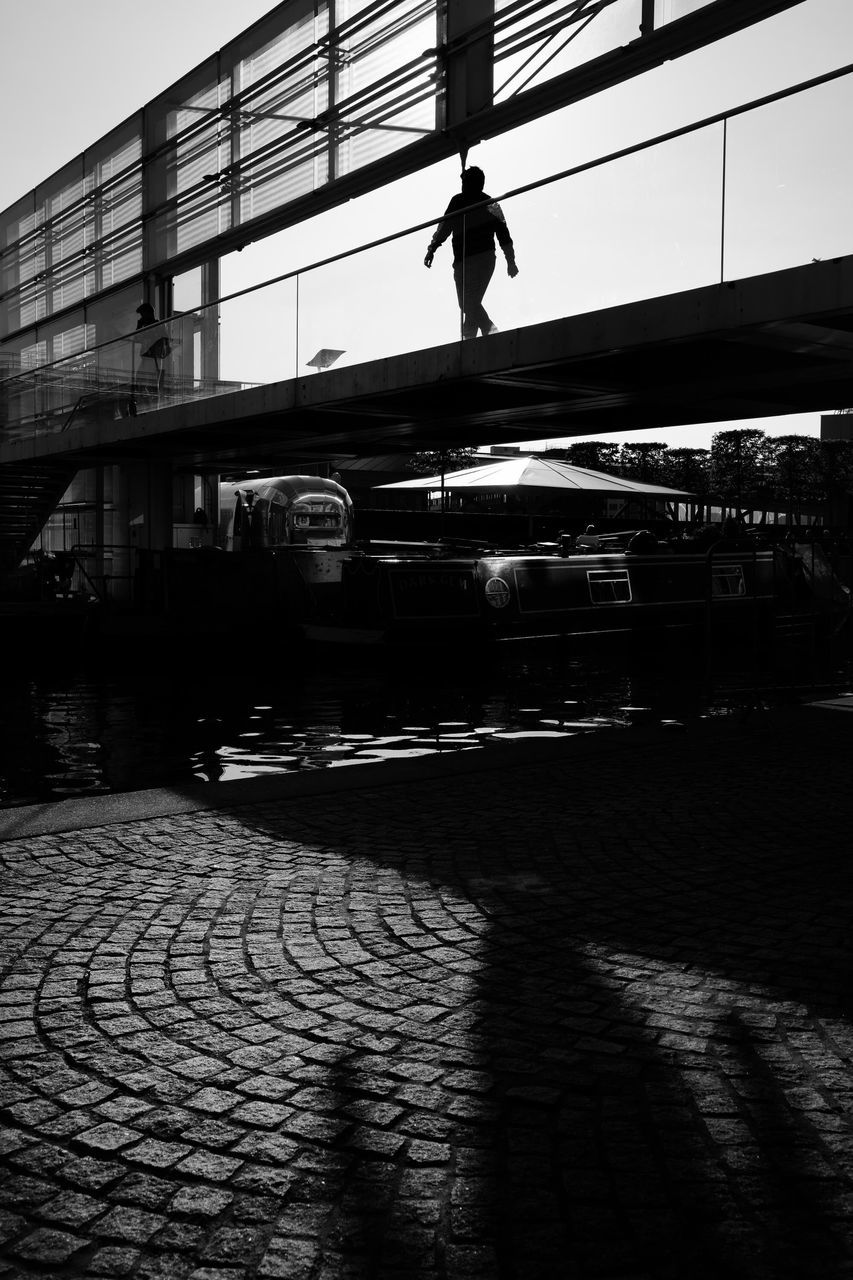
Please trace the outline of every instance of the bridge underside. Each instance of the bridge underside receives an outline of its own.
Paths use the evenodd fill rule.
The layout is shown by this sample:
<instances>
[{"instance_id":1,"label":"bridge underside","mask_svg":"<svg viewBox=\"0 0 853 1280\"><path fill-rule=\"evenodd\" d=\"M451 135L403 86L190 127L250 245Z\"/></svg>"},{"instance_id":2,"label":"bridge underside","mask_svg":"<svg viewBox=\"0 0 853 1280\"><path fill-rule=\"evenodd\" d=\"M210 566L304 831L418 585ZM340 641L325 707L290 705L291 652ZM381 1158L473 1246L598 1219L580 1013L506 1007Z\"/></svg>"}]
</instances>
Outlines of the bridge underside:
<instances>
[{"instance_id":1,"label":"bridge underside","mask_svg":"<svg viewBox=\"0 0 853 1280\"><path fill-rule=\"evenodd\" d=\"M85 466L96 462L159 456L197 471L226 471L243 468L296 470L301 462L493 443L576 436L703 422L720 422L853 406L853 255L718 285L393 357L155 411L122 422L74 425L60 437L0 450L0 464L46 454Z\"/></svg>"}]
</instances>

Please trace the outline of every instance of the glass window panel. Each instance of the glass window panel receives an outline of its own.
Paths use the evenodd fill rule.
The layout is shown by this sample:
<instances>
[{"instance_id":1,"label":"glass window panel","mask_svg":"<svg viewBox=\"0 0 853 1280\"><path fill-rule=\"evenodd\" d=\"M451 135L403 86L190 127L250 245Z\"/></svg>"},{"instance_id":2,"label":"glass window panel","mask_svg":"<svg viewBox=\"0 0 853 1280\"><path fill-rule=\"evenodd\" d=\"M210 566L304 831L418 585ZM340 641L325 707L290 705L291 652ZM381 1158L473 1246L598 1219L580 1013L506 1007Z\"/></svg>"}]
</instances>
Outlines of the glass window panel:
<instances>
[{"instance_id":1,"label":"glass window panel","mask_svg":"<svg viewBox=\"0 0 853 1280\"><path fill-rule=\"evenodd\" d=\"M202 268L198 267L176 276L173 281L173 307L176 312L190 311L199 308L202 304Z\"/></svg>"},{"instance_id":2,"label":"glass window panel","mask_svg":"<svg viewBox=\"0 0 853 1280\"><path fill-rule=\"evenodd\" d=\"M258 184L240 199L243 220L255 217L312 191L325 180L328 173L328 155L323 151L316 155L313 146L309 151L308 158L297 164L291 159L287 162L281 162L281 167L271 164L267 175L258 180Z\"/></svg>"},{"instance_id":3,"label":"glass window panel","mask_svg":"<svg viewBox=\"0 0 853 1280\"><path fill-rule=\"evenodd\" d=\"M94 326L81 323L74 326L55 335L53 339L53 358L58 359L80 353L95 342L95 333Z\"/></svg>"},{"instance_id":4,"label":"glass window panel","mask_svg":"<svg viewBox=\"0 0 853 1280\"><path fill-rule=\"evenodd\" d=\"M4 235L7 245L3 261L4 291L8 291L3 311L4 334L37 323L54 311L67 309L141 267L141 233L138 223L141 212L141 142L124 125L49 180L4 218ZM131 238L137 242L136 252L130 252Z\"/></svg>"},{"instance_id":5,"label":"glass window panel","mask_svg":"<svg viewBox=\"0 0 853 1280\"><path fill-rule=\"evenodd\" d=\"M341 23L332 36L331 55L335 65L335 96L341 117L338 147L338 173L347 173L407 145L435 127L434 58L426 52L436 45L436 20L434 4L412 0L391 17L384 13L370 21L368 6L352 3L340 5Z\"/></svg>"},{"instance_id":6,"label":"glass window panel","mask_svg":"<svg viewBox=\"0 0 853 1280\"><path fill-rule=\"evenodd\" d=\"M717 0L656 0L655 7L655 27L661 26L685 16L712 3Z\"/></svg>"},{"instance_id":7,"label":"glass window panel","mask_svg":"<svg viewBox=\"0 0 853 1280\"><path fill-rule=\"evenodd\" d=\"M494 78L496 102L503 101L528 88L578 67L594 58L637 39L640 33L641 0L605 0L604 7L589 0L549 0L544 4L519 7L518 0L496 0L495 63Z\"/></svg>"},{"instance_id":8,"label":"glass window panel","mask_svg":"<svg viewBox=\"0 0 853 1280\"><path fill-rule=\"evenodd\" d=\"M22 349L20 355L20 361L22 369L34 368L46 363L48 349L46 341L42 340L34 343L29 344Z\"/></svg>"}]
</instances>

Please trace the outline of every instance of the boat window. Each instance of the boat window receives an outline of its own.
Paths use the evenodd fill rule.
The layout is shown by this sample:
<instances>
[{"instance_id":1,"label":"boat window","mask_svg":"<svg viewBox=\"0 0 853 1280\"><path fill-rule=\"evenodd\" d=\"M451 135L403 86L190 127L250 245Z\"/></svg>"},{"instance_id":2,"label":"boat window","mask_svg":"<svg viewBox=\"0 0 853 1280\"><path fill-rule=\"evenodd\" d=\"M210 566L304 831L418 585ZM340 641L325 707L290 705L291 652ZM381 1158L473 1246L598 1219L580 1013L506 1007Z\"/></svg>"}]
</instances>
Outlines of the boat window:
<instances>
[{"instance_id":1,"label":"boat window","mask_svg":"<svg viewBox=\"0 0 853 1280\"><path fill-rule=\"evenodd\" d=\"M713 564L712 569L712 596L723 597L743 596L747 593L742 564Z\"/></svg>"},{"instance_id":2,"label":"boat window","mask_svg":"<svg viewBox=\"0 0 853 1280\"><path fill-rule=\"evenodd\" d=\"M628 569L610 569L606 570L587 570L590 600L594 604L629 603L632 599L631 585Z\"/></svg>"}]
</instances>

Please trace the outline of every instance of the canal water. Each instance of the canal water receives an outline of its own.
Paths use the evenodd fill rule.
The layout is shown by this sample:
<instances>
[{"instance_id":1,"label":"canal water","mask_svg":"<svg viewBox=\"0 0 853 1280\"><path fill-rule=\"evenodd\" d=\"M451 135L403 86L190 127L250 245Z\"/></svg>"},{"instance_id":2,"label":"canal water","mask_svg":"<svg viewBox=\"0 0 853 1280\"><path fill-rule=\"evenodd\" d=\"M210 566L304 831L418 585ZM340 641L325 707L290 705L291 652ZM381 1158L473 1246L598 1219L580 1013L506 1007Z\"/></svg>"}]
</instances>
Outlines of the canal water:
<instances>
[{"instance_id":1,"label":"canal water","mask_svg":"<svg viewBox=\"0 0 853 1280\"><path fill-rule=\"evenodd\" d=\"M682 725L703 716L736 714L755 701L756 674L733 669L710 676L702 656L678 646L578 645L558 642L500 646L477 659L430 656L372 660L335 653L285 661L238 651L207 655L199 646L172 653L165 664L152 654L66 664L46 661L0 681L4 710L0 758L0 806L9 807L81 796L198 782L217 785L237 778L348 766L428 753L489 749L494 743L579 733L614 733L641 719Z\"/></svg>"}]
</instances>

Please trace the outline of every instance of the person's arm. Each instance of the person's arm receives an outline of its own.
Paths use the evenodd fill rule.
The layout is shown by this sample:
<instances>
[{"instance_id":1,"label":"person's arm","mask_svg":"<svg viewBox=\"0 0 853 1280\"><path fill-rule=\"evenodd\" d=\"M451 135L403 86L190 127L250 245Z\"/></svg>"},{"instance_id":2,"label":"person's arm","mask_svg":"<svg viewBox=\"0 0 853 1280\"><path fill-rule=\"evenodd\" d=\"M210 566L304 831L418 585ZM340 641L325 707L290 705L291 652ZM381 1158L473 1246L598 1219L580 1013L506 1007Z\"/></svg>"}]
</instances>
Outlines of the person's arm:
<instances>
[{"instance_id":1,"label":"person's arm","mask_svg":"<svg viewBox=\"0 0 853 1280\"><path fill-rule=\"evenodd\" d=\"M514 246L503 212L499 204L495 201L487 207L493 221L495 234L507 261L507 273L511 279L519 274L515 258Z\"/></svg>"},{"instance_id":2,"label":"person's arm","mask_svg":"<svg viewBox=\"0 0 853 1280\"><path fill-rule=\"evenodd\" d=\"M451 216L455 207L456 196L454 197L448 206L444 216L436 229L428 248L424 261L425 267L430 268L433 262L435 252L451 235L453 228L453 220Z\"/></svg>"}]
</instances>

